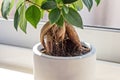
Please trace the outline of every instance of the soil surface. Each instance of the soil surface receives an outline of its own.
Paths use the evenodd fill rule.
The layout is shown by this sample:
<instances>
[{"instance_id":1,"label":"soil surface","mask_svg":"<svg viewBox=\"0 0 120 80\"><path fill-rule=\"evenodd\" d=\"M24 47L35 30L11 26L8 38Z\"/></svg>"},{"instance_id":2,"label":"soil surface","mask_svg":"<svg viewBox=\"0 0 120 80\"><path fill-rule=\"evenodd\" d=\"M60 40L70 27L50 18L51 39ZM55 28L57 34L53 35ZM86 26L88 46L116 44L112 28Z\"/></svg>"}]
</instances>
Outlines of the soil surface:
<instances>
[{"instance_id":1,"label":"soil surface","mask_svg":"<svg viewBox=\"0 0 120 80\"><path fill-rule=\"evenodd\" d=\"M64 40L64 41L57 44L53 44L53 52L48 54L48 55L55 56L68 57L77 56L81 56L88 53L90 50L89 48L83 45L81 46L83 47L79 48L69 39L68 39ZM44 49L42 49L41 52L44 52L46 54Z\"/></svg>"}]
</instances>

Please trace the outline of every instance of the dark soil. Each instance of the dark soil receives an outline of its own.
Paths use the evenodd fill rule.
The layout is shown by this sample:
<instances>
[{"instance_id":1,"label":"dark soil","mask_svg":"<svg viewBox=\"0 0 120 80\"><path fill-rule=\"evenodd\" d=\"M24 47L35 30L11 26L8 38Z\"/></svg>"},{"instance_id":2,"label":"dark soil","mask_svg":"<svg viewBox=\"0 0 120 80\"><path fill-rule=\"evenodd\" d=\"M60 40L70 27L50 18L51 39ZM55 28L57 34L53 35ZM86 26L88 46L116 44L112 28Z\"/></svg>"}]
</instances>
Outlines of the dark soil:
<instances>
[{"instance_id":1,"label":"dark soil","mask_svg":"<svg viewBox=\"0 0 120 80\"><path fill-rule=\"evenodd\" d=\"M76 56L81 56L88 53L90 50L89 48L84 46L83 44L82 47L82 48L77 47L70 39L68 39L64 41L57 44L53 44L53 52L48 54L48 55L55 56L69 57ZM46 50L42 49L41 52L44 52ZM46 52L45 54L47 54Z\"/></svg>"}]
</instances>

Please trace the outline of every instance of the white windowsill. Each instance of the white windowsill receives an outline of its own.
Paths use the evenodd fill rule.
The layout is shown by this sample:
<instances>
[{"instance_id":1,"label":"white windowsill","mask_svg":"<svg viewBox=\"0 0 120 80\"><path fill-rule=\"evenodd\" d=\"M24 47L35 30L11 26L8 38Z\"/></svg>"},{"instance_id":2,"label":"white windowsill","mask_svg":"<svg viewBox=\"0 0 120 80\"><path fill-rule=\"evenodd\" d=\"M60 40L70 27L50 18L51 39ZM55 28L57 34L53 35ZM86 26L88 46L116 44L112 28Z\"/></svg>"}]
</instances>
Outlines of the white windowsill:
<instances>
[{"instance_id":1,"label":"white windowsill","mask_svg":"<svg viewBox=\"0 0 120 80\"><path fill-rule=\"evenodd\" d=\"M21 72L17 71L10 70L8 69L0 68L0 80L33 80L33 75L31 74Z\"/></svg>"},{"instance_id":2,"label":"white windowsill","mask_svg":"<svg viewBox=\"0 0 120 80\"><path fill-rule=\"evenodd\" d=\"M101 61L97 61L96 76L97 79L95 80L120 80L120 64L107 62ZM33 75L29 73L27 73L16 71L6 69L2 68L0 68L0 80L34 80L33 77Z\"/></svg>"}]
</instances>

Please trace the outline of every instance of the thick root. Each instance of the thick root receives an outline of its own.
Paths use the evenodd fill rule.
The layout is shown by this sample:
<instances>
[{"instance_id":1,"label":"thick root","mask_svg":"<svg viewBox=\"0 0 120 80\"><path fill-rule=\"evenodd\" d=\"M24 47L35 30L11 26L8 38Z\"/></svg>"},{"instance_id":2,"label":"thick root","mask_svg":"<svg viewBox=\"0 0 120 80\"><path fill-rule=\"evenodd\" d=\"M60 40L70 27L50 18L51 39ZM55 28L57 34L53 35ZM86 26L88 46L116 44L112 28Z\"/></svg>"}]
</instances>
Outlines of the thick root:
<instances>
[{"instance_id":1,"label":"thick root","mask_svg":"<svg viewBox=\"0 0 120 80\"><path fill-rule=\"evenodd\" d=\"M57 42L63 41L65 37L66 30L65 26L65 22L62 27L59 27L56 33L56 38Z\"/></svg>"},{"instance_id":2,"label":"thick root","mask_svg":"<svg viewBox=\"0 0 120 80\"><path fill-rule=\"evenodd\" d=\"M77 47L82 48L82 45L81 44L77 33L71 24L66 23L66 32L69 38L76 46Z\"/></svg>"},{"instance_id":3,"label":"thick root","mask_svg":"<svg viewBox=\"0 0 120 80\"><path fill-rule=\"evenodd\" d=\"M53 52L53 37L51 32L49 32L51 31L47 32L46 37L47 35L46 40L46 53L49 54Z\"/></svg>"},{"instance_id":4,"label":"thick root","mask_svg":"<svg viewBox=\"0 0 120 80\"><path fill-rule=\"evenodd\" d=\"M54 26L49 23L51 22L48 22L42 27L40 35L40 39L41 43L46 50L46 48L44 38L44 37L47 33L47 32Z\"/></svg>"},{"instance_id":5,"label":"thick root","mask_svg":"<svg viewBox=\"0 0 120 80\"><path fill-rule=\"evenodd\" d=\"M56 42L56 38L57 36L56 35L58 28L56 24L55 23L51 29L52 34L54 42L55 40Z\"/></svg>"},{"instance_id":6,"label":"thick root","mask_svg":"<svg viewBox=\"0 0 120 80\"><path fill-rule=\"evenodd\" d=\"M44 48L43 50L46 54L50 55L59 56L78 56L88 52L90 50L87 48L82 46L81 42L80 41L77 33L71 24L70 24L66 22L64 23L63 27L59 27L55 24L51 25L50 22L47 22L43 27L41 30L40 38L41 44L42 44ZM44 37L46 36L46 38L44 41Z\"/></svg>"}]
</instances>

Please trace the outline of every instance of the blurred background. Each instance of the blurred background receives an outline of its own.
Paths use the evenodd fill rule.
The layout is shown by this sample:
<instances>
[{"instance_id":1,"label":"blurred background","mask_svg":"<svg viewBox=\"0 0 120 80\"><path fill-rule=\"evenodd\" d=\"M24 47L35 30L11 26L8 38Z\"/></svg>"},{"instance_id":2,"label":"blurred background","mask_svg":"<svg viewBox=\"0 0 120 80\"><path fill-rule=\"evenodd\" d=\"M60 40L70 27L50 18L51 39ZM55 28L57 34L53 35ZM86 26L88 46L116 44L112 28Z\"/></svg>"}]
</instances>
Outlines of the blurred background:
<instances>
[{"instance_id":1,"label":"blurred background","mask_svg":"<svg viewBox=\"0 0 120 80\"><path fill-rule=\"evenodd\" d=\"M94 2L94 6L91 11L92 12L88 12L87 7L86 9L84 5L85 10L84 8L80 13L82 16L84 24L89 25L98 25L105 26L109 27L120 28L119 25L120 27L120 14L119 16L120 12L120 9L119 11L120 5L119 6L120 0L113 0L115 1L107 0L101 0L101 2L99 6L97 8L95 3ZM13 18L14 11L15 7L12 12L10 14L10 18ZM48 19L46 18L47 16L46 14L46 17L44 17L43 21L45 21ZM3 0L0 0L0 5L2 1ZM1 13L0 15L1 17ZM16 1L17 3L17 0Z\"/></svg>"}]
</instances>

